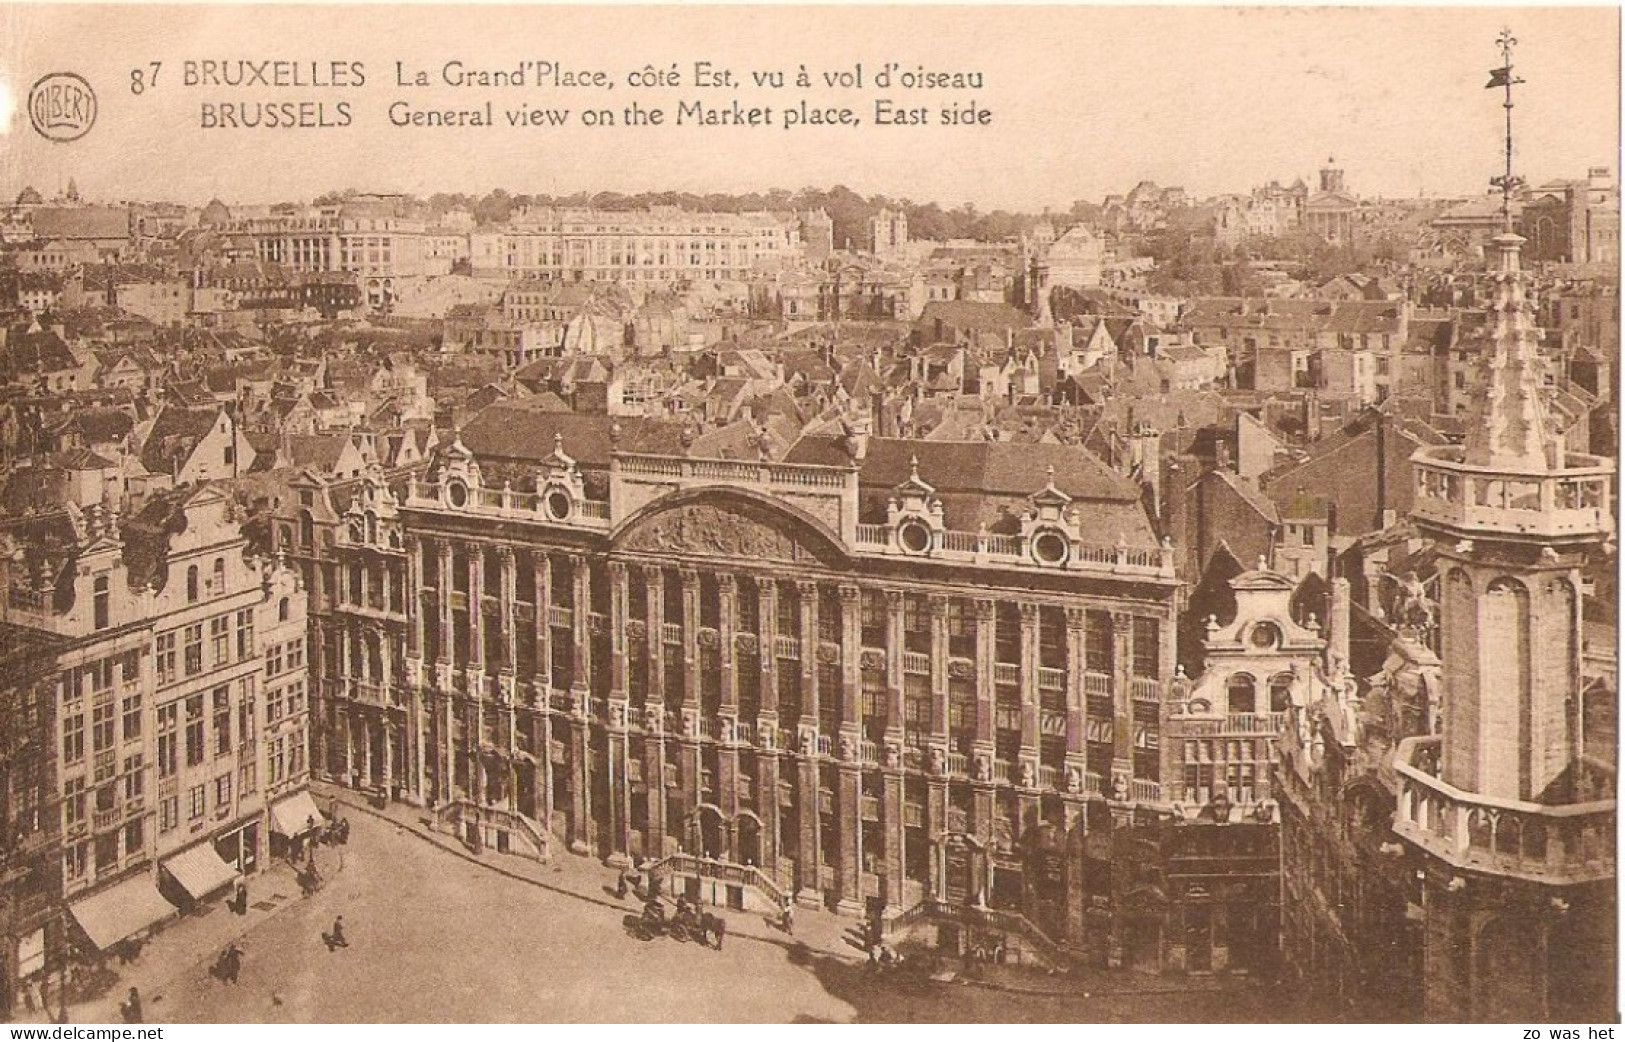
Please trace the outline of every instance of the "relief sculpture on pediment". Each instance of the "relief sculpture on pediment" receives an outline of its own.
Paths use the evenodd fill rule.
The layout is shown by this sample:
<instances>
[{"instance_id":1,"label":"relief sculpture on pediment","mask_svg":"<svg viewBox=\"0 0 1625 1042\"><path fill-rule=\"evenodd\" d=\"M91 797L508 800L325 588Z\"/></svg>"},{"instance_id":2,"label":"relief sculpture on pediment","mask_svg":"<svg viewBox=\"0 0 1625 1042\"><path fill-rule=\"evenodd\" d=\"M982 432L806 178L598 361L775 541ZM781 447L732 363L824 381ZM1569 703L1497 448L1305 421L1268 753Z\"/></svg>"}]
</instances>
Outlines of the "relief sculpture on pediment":
<instances>
[{"instance_id":1,"label":"relief sculpture on pediment","mask_svg":"<svg viewBox=\"0 0 1625 1042\"><path fill-rule=\"evenodd\" d=\"M795 561L805 556L796 540L788 533L738 511L708 504L685 504L664 512L639 524L626 540L625 548L677 555L698 555L757 560Z\"/></svg>"}]
</instances>

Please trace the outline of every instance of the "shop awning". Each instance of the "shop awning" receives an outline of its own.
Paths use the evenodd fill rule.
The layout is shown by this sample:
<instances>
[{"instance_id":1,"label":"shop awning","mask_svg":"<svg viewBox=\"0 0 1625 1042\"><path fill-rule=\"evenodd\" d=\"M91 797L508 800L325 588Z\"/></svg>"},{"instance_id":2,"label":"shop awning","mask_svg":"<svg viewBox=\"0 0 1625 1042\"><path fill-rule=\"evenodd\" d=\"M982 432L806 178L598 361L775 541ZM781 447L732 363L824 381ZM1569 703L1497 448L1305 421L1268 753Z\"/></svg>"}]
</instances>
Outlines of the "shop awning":
<instances>
[{"instance_id":1,"label":"shop awning","mask_svg":"<svg viewBox=\"0 0 1625 1042\"><path fill-rule=\"evenodd\" d=\"M325 824L326 819L307 790L303 790L271 806L271 821L273 833L288 838L299 837Z\"/></svg>"},{"instance_id":2,"label":"shop awning","mask_svg":"<svg viewBox=\"0 0 1625 1042\"><path fill-rule=\"evenodd\" d=\"M103 950L175 914L177 909L162 897L150 875L141 874L70 904L70 912L98 950Z\"/></svg>"},{"instance_id":3,"label":"shop awning","mask_svg":"<svg viewBox=\"0 0 1625 1042\"><path fill-rule=\"evenodd\" d=\"M215 851L212 842L205 841L161 863L163 867L192 898L200 899L219 890L233 882L238 876L237 870L223 861Z\"/></svg>"}]
</instances>

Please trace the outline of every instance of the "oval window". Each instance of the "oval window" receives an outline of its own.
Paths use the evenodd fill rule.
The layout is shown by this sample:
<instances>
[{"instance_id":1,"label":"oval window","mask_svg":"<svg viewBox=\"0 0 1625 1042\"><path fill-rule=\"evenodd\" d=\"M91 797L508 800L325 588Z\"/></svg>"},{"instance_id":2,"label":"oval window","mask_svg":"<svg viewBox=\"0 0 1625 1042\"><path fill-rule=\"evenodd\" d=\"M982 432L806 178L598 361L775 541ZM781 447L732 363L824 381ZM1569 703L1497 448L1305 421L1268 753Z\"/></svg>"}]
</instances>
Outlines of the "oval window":
<instances>
[{"instance_id":1,"label":"oval window","mask_svg":"<svg viewBox=\"0 0 1625 1042\"><path fill-rule=\"evenodd\" d=\"M459 481L447 482L445 493L448 504L455 508L461 508L467 503L467 486Z\"/></svg>"},{"instance_id":2,"label":"oval window","mask_svg":"<svg viewBox=\"0 0 1625 1042\"><path fill-rule=\"evenodd\" d=\"M932 540L930 528L919 520L911 520L903 524L899 529L899 542L904 551L915 554L924 553L930 549Z\"/></svg>"},{"instance_id":3,"label":"oval window","mask_svg":"<svg viewBox=\"0 0 1625 1042\"><path fill-rule=\"evenodd\" d=\"M1042 564L1053 565L1063 563L1068 555L1068 541L1062 533L1052 530L1043 530L1034 537L1031 549L1036 560Z\"/></svg>"},{"instance_id":4,"label":"oval window","mask_svg":"<svg viewBox=\"0 0 1625 1042\"><path fill-rule=\"evenodd\" d=\"M547 515L553 520L562 521L570 516L572 505L571 497L564 490L555 488L549 491L545 498L545 507Z\"/></svg>"}]
</instances>

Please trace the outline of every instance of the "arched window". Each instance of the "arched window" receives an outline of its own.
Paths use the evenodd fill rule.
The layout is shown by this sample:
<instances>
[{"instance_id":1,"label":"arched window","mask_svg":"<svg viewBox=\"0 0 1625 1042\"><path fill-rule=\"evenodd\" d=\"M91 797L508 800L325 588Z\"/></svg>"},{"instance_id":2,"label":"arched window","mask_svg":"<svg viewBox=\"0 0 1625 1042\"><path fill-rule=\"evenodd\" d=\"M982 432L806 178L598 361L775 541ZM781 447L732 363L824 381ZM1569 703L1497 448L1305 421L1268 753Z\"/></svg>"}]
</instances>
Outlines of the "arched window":
<instances>
[{"instance_id":1,"label":"arched window","mask_svg":"<svg viewBox=\"0 0 1625 1042\"><path fill-rule=\"evenodd\" d=\"M107 628L110 624L110 584L109 579L106 575L96 577L94 581L94 628L98 630Z\"/></svg>"},{"instance_id":2,"label":"arched window","mask_svg":"<svg viewBox=\"0 0 1625 1042\"><path fill-rule=\"evenodd\" d=\"M192 565L188 567L187 576L187 598L189 603L194 603L198 600L199 594L199 572L196 565Z\"/></svg>"},{"instance_id":3,"label":"arched window","mask_svg":"<svg viewBox=\"0 0 1625 1042\"><path fill-rule=\"evenodd\" d=\"M213 580L212 591L217 594L223 593L225 588L225 563L223 558L216 558L213 565Z\"/></svg>"},{"instance_id":4,"label":"arched window","mask_svg":"<svg viewBox=\"0 0 1625 1042\"><path fill-rule=\"evenodd\" d=\"M280 622L284 622L288 621L290 613L290 603L288 597L284 597L280 599L278 607L278 618Z\"/></svg>"},{"instance_id":5,"label":"arched window","mask_svg":"<svg viewBox=\"0 0 1625 1042\"><path fill-rule=\"evenodd\" d=\"M1226 682L1226 689L1229 714L1256 712L1256 679L1250 674L1242 672L1231 675Z\"/></svg>"}]
</instances>

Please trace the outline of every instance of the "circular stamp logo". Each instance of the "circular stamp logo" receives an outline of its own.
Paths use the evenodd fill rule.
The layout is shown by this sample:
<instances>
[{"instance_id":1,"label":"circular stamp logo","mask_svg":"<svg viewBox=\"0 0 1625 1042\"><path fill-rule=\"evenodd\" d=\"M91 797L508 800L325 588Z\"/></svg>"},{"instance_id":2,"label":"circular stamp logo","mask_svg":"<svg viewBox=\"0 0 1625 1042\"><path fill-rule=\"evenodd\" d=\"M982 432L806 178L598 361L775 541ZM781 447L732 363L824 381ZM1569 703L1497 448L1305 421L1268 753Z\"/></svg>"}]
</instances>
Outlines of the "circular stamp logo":
<instances>
[{"instance_id":1,"label":"circular stamp logo","mask_svg":"<svg viewBox=\"0 0 1625 1042\"><path fill-rule=\"evenodd\" d=\"M98 110L97 98L89 83L82 77L74 73L56 72L41 77L30 90L27 101L27 110L33 127L38 134L54 142L71 142L83 137L95 123Z\"/></svg>"}]
</instances>

